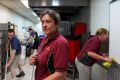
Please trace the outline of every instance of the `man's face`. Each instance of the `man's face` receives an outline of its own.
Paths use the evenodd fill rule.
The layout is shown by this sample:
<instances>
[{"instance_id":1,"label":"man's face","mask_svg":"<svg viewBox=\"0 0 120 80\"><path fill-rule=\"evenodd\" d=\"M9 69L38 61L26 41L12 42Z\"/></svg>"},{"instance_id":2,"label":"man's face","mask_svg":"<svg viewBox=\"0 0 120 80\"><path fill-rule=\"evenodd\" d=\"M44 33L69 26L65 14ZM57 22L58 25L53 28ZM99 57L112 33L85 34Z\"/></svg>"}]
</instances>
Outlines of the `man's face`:
<instances>
[{"instance_id":1,"label":"man's face","mask_svg":"<svg viewBox=\"0 0 120 80\"><path fill-rule=\"evenodd\" d=\"M14 36L14 32L8 32L8 38L11 40Z\"/></svg>"},{"instance_id":2,"label":"man's face","mask_svg":"<svg viewBox=\"0 0 120 80\"><path fill-rule=\"evenodd\" d=\"M43 32L48 36L54 34L56 32L57 28L57 24L55 24L54 19L47 14L45 14L42 18L42 20L41 18Z\"/></svg>"}]
</instances>

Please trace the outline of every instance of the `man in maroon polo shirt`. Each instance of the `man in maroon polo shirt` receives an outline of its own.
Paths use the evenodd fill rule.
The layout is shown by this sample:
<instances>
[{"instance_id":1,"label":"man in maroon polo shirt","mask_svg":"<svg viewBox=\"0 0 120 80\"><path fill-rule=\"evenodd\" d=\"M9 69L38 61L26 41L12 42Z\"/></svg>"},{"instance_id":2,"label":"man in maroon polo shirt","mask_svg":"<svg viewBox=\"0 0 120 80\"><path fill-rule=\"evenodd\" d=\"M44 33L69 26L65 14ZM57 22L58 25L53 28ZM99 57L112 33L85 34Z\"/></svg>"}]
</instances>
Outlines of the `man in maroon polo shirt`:
<instances>
[{"instance_id":1,"label":"man in maroon polo shirt","mask_svg":"<svg viewBox=\"0 0 120 80\"><path fill-rule=\"evenodd\" d=\"M67 67L68 69L69 54L70 52L68 43L66 39L60 34L59 34L58 30L58 26L60 21L60 17L59 14L52 10L47 10L42 13L41 14L40 19L41 17L42 27L42 28L44 32L47 36L46 38L42 39L41 43L38 48L38 54L36 56L32 55L30 57L29 62L30 64L34 64L36 65L35 76L35 80L64 80L66 77Z\"/></svg>"},{"instance_id":2,"label":"man in maroon polo shirt","mask_svg":"<svg viewBox=\"0 0 120 80\"><path fill-rule=\"evenodd\" d=\"M108 37L108 31L104 28L99 28L96 33L96 36L92 37L91 38L87 40L82 49L78 54L75 60L75 63L79 73L79 80L90 80L90 67L95 63L96 63L97 60L101 60L110 62L114 61L110 58L109 58L103 54L100 54L100 53L99 49L100 51L101 42L106 41Z\"/></svg>"}]
</instances>

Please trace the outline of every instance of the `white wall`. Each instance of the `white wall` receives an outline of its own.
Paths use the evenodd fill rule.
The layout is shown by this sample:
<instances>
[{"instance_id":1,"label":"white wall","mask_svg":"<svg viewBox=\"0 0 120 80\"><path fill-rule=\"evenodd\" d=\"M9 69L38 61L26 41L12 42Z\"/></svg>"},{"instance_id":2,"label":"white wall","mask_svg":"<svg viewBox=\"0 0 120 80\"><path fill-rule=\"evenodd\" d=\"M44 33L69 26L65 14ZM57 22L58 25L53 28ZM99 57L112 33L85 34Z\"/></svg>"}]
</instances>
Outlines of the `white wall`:
<instances>
[{"instance_id":1,"label":"white wall","mask_svg":"<svg viewBox=\"0 0 120 80\"><path fill-rule=\"evenodd\" d=\"M96 31L96 29L100 28L101 27L105 27L103 28L109 29L109 2L112 0L91 0L91 4L90 8L91 6L90 19L90 30L92 35L94 35ZM107 80L107 70L104 69L96 64L92 67L92 80Z\"/></svg>"},{"instance_id":2,"label":"white wall","mask_svg":"<svg viewBox=\"0 0 120 80\"><path fill-rule=\"evenodd\" d=\"M109 29L109 2L112 0L91 0L91 6L90 19L90 28L91 34L95 34L96 30L97 29L101 27L105 27L103 28Z\"/></svg>"},{"instance_id":3,"label":"white wall","mask_svg":"<svg viewBox=\"0 0 120 80\"><path fill-rule=\"evenodd\" d=\"M38 34L42 33L42 27L41 22L37 24L34 24L35 28L34 30L38 32Z\"/></svg>"},{"instance_id":4,"label":"white wall","mask_svg":"<svg viewBox=\"0 0 120 80\"><path fill-rule=\"evenodd\" d=\"M120 20L119 22L120 18L120 10L119 12L120 6L120 0L118 0L110 4L110 33L109 38L110 36L109 41L109 45L110 43L109 48L110 57L116 58L115 59L120 65L120 34L119 36L120 32Z\"/></svg>"},{"instance_id":5,"label":"white wall","mask_svg":"<svg viewBox=\"0 0 120 80\"><path fill-rule=\"evenodd\" d=\"M10 9L5 6L4 7L1 3L0 5L0 23L8 23L8 21L16 25L17 25L18 29L18 36L21 40L22 39L25 31L21 29L23 28L21 27L30 27L28 26L33 25L33 22L32 22L20 15Z\"/></svg>"}]
</instances>

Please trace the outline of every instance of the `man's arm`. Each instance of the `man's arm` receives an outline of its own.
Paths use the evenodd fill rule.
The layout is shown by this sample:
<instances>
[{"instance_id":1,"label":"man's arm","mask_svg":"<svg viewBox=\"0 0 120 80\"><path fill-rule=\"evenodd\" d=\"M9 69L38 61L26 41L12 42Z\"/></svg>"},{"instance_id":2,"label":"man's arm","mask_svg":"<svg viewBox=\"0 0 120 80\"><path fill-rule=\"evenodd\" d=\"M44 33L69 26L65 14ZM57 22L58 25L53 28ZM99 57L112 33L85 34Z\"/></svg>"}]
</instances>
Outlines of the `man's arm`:
<instances>
[{"instance_id":1,"label":"man's arm","mask_svg":"<svg viewBox=\"0 0 120 80\"><path fill-rule=\"evenodd\" d=\"M10 40L8 40L6 46L6 51L8 51L9 50Z\"/></svg>"},{"instance_id":2,"label":"man's arm","mask_svg":"<svg viewBox=\"0 0 120 80\"><path fill-rule=\"evenodd\" d=\"M30 37L28 40L29 43L33 43L34 42L34 38L35 37L31 36Z\"/></svg>"},{"instance_id":3,"label":"man's arm","mask_svg":"<svg viewBox=\"0 0 120 80\"><path fill-rule=\"evenodd\" d=\"M9 67L13 61L15 56L16 50L13 50L11 54L10 53L10 58L6 65L6 67Z\"/></svg>"},{"instance_id":4,"label":"man's arm","mask_svg":"<svg viewBox=\"0 0 120 80\"><path fill-rule=\"evenodd\" d=\"M65 71L63 72L56 72L53 74L44 79L45 80L62 80L66 79L66 73L68 72Z\"/></svg>"}]
</instances>

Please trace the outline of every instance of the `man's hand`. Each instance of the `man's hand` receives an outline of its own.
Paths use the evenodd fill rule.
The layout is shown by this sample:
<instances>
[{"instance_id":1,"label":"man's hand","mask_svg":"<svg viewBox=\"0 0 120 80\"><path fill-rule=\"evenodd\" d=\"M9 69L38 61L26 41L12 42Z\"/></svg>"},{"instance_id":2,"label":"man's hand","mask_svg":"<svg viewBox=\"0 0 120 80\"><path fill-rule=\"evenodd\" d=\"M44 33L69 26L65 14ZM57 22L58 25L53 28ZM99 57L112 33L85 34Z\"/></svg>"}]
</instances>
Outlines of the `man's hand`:
<instances>
[{"instance_id":1,"label":"man's hand","mask_svg":"<svg viewBox=\"0 0 120 80\"><path fill-rule=\"evenodd\" d=\"M5 66L5 68L11 67L10 66L10 64L8 62Z\"/></svg>"}]
</instances>

